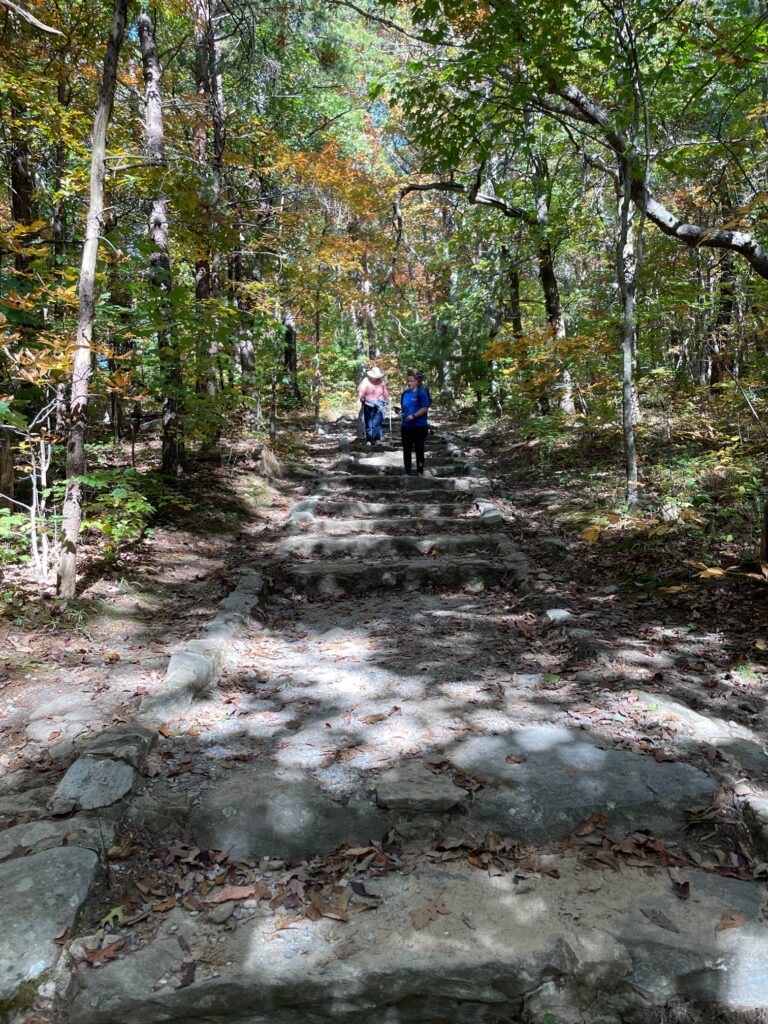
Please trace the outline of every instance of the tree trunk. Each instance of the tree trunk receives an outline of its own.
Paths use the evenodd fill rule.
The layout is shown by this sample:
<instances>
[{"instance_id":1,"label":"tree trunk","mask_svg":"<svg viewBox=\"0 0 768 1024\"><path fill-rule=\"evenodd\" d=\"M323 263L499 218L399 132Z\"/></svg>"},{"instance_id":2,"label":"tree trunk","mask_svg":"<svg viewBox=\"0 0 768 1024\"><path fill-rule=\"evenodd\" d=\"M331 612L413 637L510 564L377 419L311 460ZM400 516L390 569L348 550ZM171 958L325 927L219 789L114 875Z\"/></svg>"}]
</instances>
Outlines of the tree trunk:
<instances>
[{"instance_id":1,"label":"tree trunk","mask_svg":"<svg viewBox=\"0 0 768 1024\"><path fill-rule=\"evenodd\" d=\"M730 338L735 300L735 284L734 255L725 251L720 258L720 276L715 288L715 311L710 342L710 388L722 381L723 373L727 373L733 369L733 353Z\"/></svg>"},{"instance_id":2,"label":"tree trunk","mask_svg":"<svg viewBox=\"0 0 768 1024\"><path fill-rule=\"evenodd\" d=\"M100 231L104 213L105 160L108 128L114 101L118 62L125 32L129 0L114 0L112 25L105 56L103 74L93 132L88 209L79 283L79 315L72 375L69 433L67 444L66 471L67 477L61 529L62 536L56 593L61 597L73 598L76 590L77 550L83 507L83 493L81 479L85 472L85 444L89 383L91 368L91 347L96 297L96 273Z\"/></svg>"},{"instance_id":3,"label":"tree trunk","mask_svg":"<svg viewBox=\"0 0 768 1024\"><path fill-rule=\"evenodd\" d=\"M13 504L15 480L15 473L11 431L7 429L0 429L0 508L15 509Z\"/></svg>"},{"instance_id":4,"label":"tree trunk","mask_svg":"<svg viewBox=\"0 0 768 1024\"><path fill-rule=\"evenodd\" d=\"M13 222L29 227L35 220L33 202L35 183L31 166L29 145L26 138L16 138L12 145L10 157L11 213ZM31 261L31 256L17 251L14 255L15 270L19 274L25 274ZM24 234L18 244L27 249L30 240L28 234ZM14 106L15 115L23 112Z\"/></svg>"},{"instance_id":5,"label":"tree trunk","mask_svg":"<svg viewBox=\"0 0 768 1024\"><path fill-rule=\"evenodd\" d=\"M634 240L630 186L632 170L631 160L622 160L622 175L619 217L619 235L616 254L617 279L622 309L621 351L622 355L622 416L627 486L627 503L630 509L635 509L638 499L638 473L635 431L634 375L635 331L635 306L637 283L637 261Z\"/></svg>"},{"instance_id":6,"label":"tree trunk","mask_svg":"<svg viewBox=\"0 0 768 1024\"><path fill-rule=\"evenodd\" d=\"M161 325L157 335L158 354L161 368L163 399L161 472L177 477L183 468L185 456L180 408L182 385L182 370L177 345L174 338L169 296L172 285L172 279L168 235L168 198L160 188L150 204L148 229L154 250L151 257L151 281L154 291L160 298ZM154 24L148 15L142 11L136 22L140 41L145 88L145 148L150 163L157 169L165 167L164 125L161 82L162 70L158 56Z\"/></svg>"},{"instance_id":7,"label":"tree trunk","mask_svg":"<svg viewBox=\"0 0 768 1024\"><path fill-rule=\"evenodd\" d=\"M297 329L294 315L291 309L283 309L282 321L284 326L284 337L283 360L284 372L291 378L290 392L292 400L299 405L301 401L301 393L298 381Z\"/></svg>"},{"instance_id":8,"label":"tree trunk","mask_svg":"<svg viewBox=\"0 0 768 1024\"><path fill-rule=\"evenodd\" d=\"M321 374L321 326L320 293L318 289L315 299L315 318L314 341L315 350L314 359L313 400L315 433L320 434L320 406L322 379Z\"/></svg>"}]
</instances>

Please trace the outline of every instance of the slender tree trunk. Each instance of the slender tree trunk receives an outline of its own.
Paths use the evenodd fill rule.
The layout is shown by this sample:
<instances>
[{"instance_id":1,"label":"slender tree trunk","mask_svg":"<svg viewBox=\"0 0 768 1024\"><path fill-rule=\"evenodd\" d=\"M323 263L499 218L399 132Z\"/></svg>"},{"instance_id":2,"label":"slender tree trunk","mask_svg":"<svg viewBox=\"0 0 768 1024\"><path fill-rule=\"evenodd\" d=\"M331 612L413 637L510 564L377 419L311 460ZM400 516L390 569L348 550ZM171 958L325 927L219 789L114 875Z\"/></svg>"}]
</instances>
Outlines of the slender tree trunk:
<instances>
[{"instance_id":1,"label":"slender tree trunk","mask_svg":"<svg viewBox=\"0 0 768 1024\"><path fill-rule=\"evenodd\" d=\"M173 335L172 313L169 298L172 282L168 234L168 198L160 188L150 204L148 229L154 250L151 257L151 274L153 288L160 297L161 325L158 330L157 341L163 385L162 446L161 471L176 477L183 468L185 455L180 407L182 386L182 369L177 345ZM165 166L164 124L161 86L162 70L158 56L154 24L148 15L142 11L136 22L140 41L145 85L145 145L148 158L152 166L159 169Z\"/></svg>"},{"instance_id":2,"label":"slender tree trunk","mask_svg":"<svg viewBox=\"0 0 768 1024\"><path fill-rule=\"evenodd\" d=\"M291 377L291 397L297 404L301 402L301 393L298 381L298 367L297 332L295 318L292 310L286 308L283 312L282 320L284 327L284 337L283 364L285 373Z\"/></svg>"},{"instance_id":3,"label":"slender tree trunk","mask_svg":"<svg viewBox=\"0 0 768 1024\"><path fill-rule=\"evenodd\" d=\"M617 279L622 308L621 350L622 356L622 415L627 487L627 502L630 509L636 508L638 500L638 471L635 433L634 372L635 336L635 307L637 284L637 261L635 248L630 189L632 169L632 163L630 158L622 161L621 188L619 218L619 233L616 256Z\"/></svg>"},{"instance_id":4,"label":"slender tree trunk","mask_svg":"<svg viewBox=\"0 0 768 1024\"><path fill-rule=\"evenodd\" d=\"M321 329L320 292L318 288L315 299L315 310L314 343L315 348L314 361L313 395L314 415L315 433L320 434L320 405L322 381L321 374Z\"/></svg>"},{"instance_id":5,"label":"slender tree trunk","mask_svg":"<svg viewBox=\"0 0 768 1024\"><path fill-rule=\"evenodd\" d=\"M13 503L15 482L15 471L12 444L12 434L10 430L0 428L0 508L14 509Z\"/></svg>"},{"instance_id":6,"label":"slender tree trunk","mask_svg":"<svg viewBox=\"0 0 768 1024\"><path fill-rule=\"evenodd\" d=\"M193 0L193 12L195 43L195 60L194 64L195 88L197 97L196 118L193 137L193 159L196 165L200 182L201 206L212 213L213 207L208 195L208 164L207 157L210 91L208 35L210 29L210 13L209 0ZM206 252L195 260L195 298L201 306L211 297L211 265L209 251L210 238L206 235L201 241L201 247ZM208 364L212 342L206 341L205 331L200 330L196 351L197 370L196 379L196 389L200 394L210 390L212 385L215 394L215 373ZM201 325L205 324L207 329L207 311L200 310Z\"/></svg>"},{"instance_id":7,"label":"slender tree trunk","mask_svg":"<svg viewBox=\"0 0 768 1024\"><path fill-rule=\"evenodd\" d=\"M75 597L76 585L77 550L83 507L83 493L81 479L86 470L85 453L89 382L91 369L91 348L96 296L96 272L100 230L104 214L105 166L107 136L114 100L119 56L124 38L129 0L114 0L112 25L105 56L102 81L93 132L88 212L79 283L79 316L73 364L66 466L67 478L61 529L62 540L56 591L61 598Z\"/></svg>"},{"instance_id":8,"label":"slender tree trunk","mask_svg":"<svg viewBox=\"0 0 768 1024\"><path fill-rule=\"evenodd\" d=\"M730 335L732 330L732 322L735 303L735 282L734 257L732 253L726 251L720 257L720 276L716 284L714 300L715 309L710 342L710 388L722 381L723 373L732 369L734 361Z\"/></svg>"},{"instance_id":9,"label":"slender tree trunk","mask_svg":"<svg viewBox=\"0 0 768 1024\"><path fill-rule=\"evenodd\" d=\"M34 221L34 194L35 182L30 157L30 152L27 139L17 135L11 146L10 159L11 212L13 222L29 227ZM17 251L14 255L15 270L19 274L25 274L31 261L31 256ZM23 248L29 247L29 236L25 234L20 243ZM15 105L12 112L18 116L24 112ZM14 136L19 129L14 129Z\"/></svg>"}]
</instances>

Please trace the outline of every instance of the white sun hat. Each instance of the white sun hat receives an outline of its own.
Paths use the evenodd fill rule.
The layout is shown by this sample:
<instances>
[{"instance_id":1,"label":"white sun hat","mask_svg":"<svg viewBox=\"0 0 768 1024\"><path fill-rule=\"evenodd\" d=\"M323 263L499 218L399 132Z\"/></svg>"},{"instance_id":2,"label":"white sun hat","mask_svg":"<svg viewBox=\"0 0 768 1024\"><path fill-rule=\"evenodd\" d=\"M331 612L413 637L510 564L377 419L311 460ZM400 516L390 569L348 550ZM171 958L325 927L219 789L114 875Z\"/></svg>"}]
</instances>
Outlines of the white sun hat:
<instances>
[{"instance_id":1,"label":"white sun hat","mask_svg":"<svg viewBox=\"0 0 768 1024\"><path fill-rule=\"evenodd\" d=\"M374 379L379 380L383 379L383 374L379 368L375 366L367 370L367 375L370 379Z\"/></svg>"}]
</instances>

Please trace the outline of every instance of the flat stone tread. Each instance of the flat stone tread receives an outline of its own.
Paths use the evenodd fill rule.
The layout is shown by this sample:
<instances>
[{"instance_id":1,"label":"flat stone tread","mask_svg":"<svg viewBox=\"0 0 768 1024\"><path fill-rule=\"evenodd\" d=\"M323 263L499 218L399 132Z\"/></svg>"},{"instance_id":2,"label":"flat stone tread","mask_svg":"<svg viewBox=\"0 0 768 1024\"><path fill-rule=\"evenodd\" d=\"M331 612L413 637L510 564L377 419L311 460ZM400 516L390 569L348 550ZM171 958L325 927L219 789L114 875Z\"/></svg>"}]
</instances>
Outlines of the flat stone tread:
<instances>
[{"instance_id":1,"label":"flat stone tread","mask_svg":"<svg viewBox=\"0 0 768 1024\"><path fill-rule=\"evenodd\" d=\"M257 1024L334 1019L345 1024L380 1024L381 1020L475 1022L519 1020L522 998L552 981L576 1002L580 995L593 1007L597 989L602 1020L618 1021L621 1006L658 1005L679 991L729 1007L763 1005L768 997L768 931L759 919L764 887L689 871L690 900L676 900L666 869L626 872L581 869L575 857L562 856L548 862L559 877L545 875L516 884L513 873L492 877L462 861L441 865L420 865L407 877L395 872L365 884L369 892L383 899L380 907L343 925L326 918L275 933L275 914L263 911L223 933L201 919L176 912L152 945L131 956L82 973L72 1017L80 1024L180 1024L199 1019ZM162 976L171 977L183 958L177 936L194 949L215 942L216 965L201 964L193 986L156 988ZM723 914L734 909L744 914L743 926L725 931L715 930ZM671 923L672 932L653 922L654 912ZM599 1019L592 1015L562 1018L569 1021Z\"/></svg>"},{"instance_id":2,"label":"flat stone tread","mask_svg":"<svg viewBox=\"0 0 768 1024\"><path fill-rule=\"evenodd\" d=\"M285 538L277 544L275 550L277 558L296 553L328 557L337 553L342 556L359 555L365 557L383 554L432 553L462 552L468 549L481 550L486 553L490 550L505 554L513 545L505 533L488 533L411 535L406 533L393 534L363 534L352 536L315 536L307 534Z\"/></svg>"},{"instance_id":3,"label":"flat stone tread","mask_svg":"<svg viewBox=\"0 0 768 1024\"><path fill-rule=\"evenodd\" d=\"M410 517L362 518L315 518L286 525L286 531L296 535L345 536L351 533L364 533L375 534L379 531L400 532L417 537L423 536L425 529L437 529L441 531L454 531L472 529L480 531L488 531L498 524L491 523L479 515L471 516L467 515L452 517L429 514L419 518Z\"/></svg>"}]
</instances>

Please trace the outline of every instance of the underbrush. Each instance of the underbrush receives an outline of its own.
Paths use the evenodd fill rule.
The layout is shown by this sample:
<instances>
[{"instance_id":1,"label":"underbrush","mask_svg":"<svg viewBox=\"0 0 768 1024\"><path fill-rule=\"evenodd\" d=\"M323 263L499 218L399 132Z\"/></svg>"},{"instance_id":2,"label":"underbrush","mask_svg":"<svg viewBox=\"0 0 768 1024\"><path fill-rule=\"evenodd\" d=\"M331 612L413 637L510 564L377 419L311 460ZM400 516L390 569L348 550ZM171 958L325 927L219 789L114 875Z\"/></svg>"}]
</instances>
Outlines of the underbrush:
<instances>
[{"instance_id":1,"label":"underbrush","mask_svg":"<svg viewBox=\"0 0 768 1024\"><path fill-rule=\"evenodd\" d=\"M634 510L627 507L621 424L616 421L593 423L583 419L568 421L557 414L515 422L503 420L479 430L485 449L493 455L495 475L557 487L559 493L551 511L558 525L579 533L590 543L675 540L685 540L686 547L700 558L751 561L757 557L764 490L763 471L767 444L762 438L745 440L728 429L718 430L707 420L694 423L690 414L676 422L650 411L638 427L637 441L640 464L640 501Z\"/></svg>"}]
</instances>

